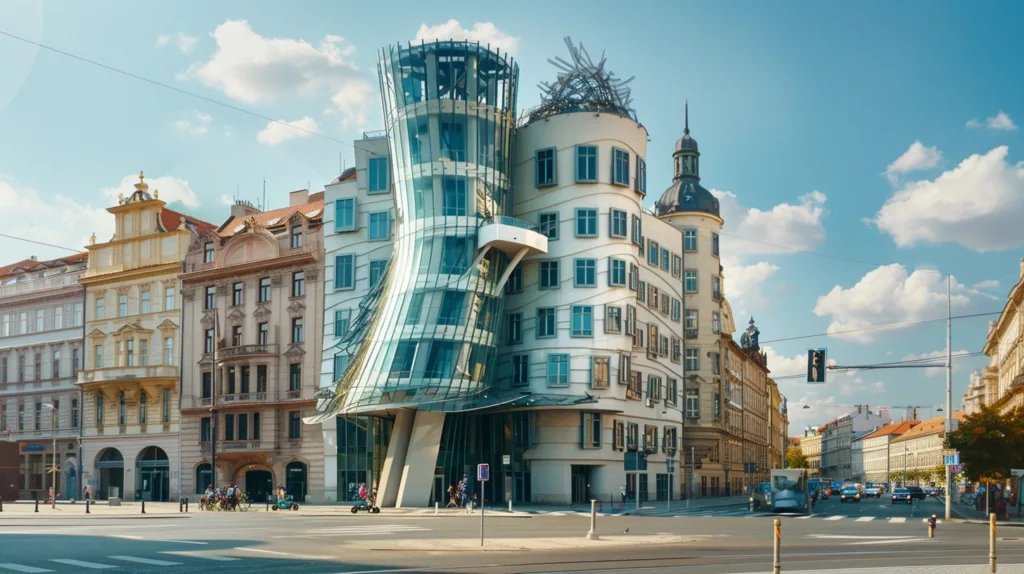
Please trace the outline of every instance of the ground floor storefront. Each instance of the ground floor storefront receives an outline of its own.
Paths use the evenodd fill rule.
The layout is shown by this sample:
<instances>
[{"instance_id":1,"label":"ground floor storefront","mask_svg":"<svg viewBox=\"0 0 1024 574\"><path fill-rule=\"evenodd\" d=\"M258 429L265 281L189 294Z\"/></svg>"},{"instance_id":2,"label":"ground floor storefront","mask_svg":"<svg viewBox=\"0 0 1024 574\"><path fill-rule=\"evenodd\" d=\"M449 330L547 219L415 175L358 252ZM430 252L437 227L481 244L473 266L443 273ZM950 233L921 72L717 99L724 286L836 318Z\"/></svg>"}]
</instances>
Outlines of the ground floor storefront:
<instances>
[{"instance_id":1,"label":"ground floor storefront","mask_svg":"<svg viewBox=\"0 0 1024 574\"><path fill-rule=\"evenodd\" d=\"M103 437L83 440L83 452L85 484L90 487L93 499L102 500L117 498L124 500L167 501L176 499L180 489L178 440L176 436L150 436L125 438L120 440Z\"/></svg>"},{"instance_id":2,"label":"ground floor storefront","mask_svg":"<svg viewBox=\"0 0 1024 574\"><path fill-rule=\"evenodd\" d=\"M23 441L19 442L19 473L18 498L25 500L47 500L52 486L58 500L69 500L78 498L79 484L78 444L77 439L58 439L55 445L52 440Z\"/></svg>"}]
</instances>

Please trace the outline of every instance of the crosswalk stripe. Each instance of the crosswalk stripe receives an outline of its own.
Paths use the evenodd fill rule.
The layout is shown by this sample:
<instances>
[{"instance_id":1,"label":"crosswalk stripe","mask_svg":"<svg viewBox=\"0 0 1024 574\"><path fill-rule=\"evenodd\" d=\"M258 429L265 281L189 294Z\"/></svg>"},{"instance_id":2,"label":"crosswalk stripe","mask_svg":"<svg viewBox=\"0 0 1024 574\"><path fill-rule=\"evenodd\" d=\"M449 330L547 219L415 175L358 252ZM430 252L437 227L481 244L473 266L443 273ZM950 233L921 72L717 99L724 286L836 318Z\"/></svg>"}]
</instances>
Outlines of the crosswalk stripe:
<instances>
[{"instance_id":1,"label":"crosswalk stripe","mask_svg":"<svg viewBox=\"0 0 1024 574\"><path fill-rule=\"evenodd\" d=\"M54 570L23 565L11 563L0 563L0 571L4 571L9 570L17 572L21 572L31 574L39 574L49 572L54 572Z\"/></svg>"},{"instance_id":2,"label":"crosswalk stripe","mask_svg":"<svg viewBox=\"0 0 1024 574\"><path fill-rule=\"evenodd\" d=\"M809 515L801 516L796 519L808 519L817 515L810 514Z\"/></svg>"},{"instance_id":3,"label":"crosswalk stripe","mask_svg":"<svg viewBox=\"0 0 1024 574\"><path fill-rule=\"evenodd\" d=\"M225 562L230 561L239 561L240 558L210 554L206 554L195 552L175 552L168 551L161 554L166 554L199 559L204 559L214 561L221 561Z\"/></svg>"},{"instance_id":4,"label":"crosswalk stripe","mask_svg":"<svg viewBox=\"0 0 1024 574\"><path fill-rule=\"evenodd\" d=\"M942 524L942 520L941 519L937 519L936 522L936 524ZM922 522L928 522L929 520L928 518L924 518L923 520L922 518Z\"/></svg>"},{"instance_id":5,"label":"crosswalk stripe","mask_svg":"<svg viewBox=\"0 0 1024 574\"><path fill-rule=\"evenodd\" d=\"M905 523L907 518L903 517L893 517L889 519L890 524L891 523Z\"/></svg>"},{"instance_id":6,"label":"crosswalk stripe","mask_svg":"<svg viewBox=\"0 0 1024 574\"><path fill-rule=\"evenodd\" d=\"M826 520L833 521L841 519L845 517L841 515L832 515L834 516L829 516L823 519Z\"/></svg>"},{"instance_id":7,"label":"crosswalk stripe","mask_svg":"<svg viewBox=\"0 0 1024 574\"><path fill-rule=\"evenodd\" d=\"M128 556L109 556L109 558L122 561L158 566L169 566L180 565L180 562L175 562L138 557Z\"/></svg>"},{"instance_id":8,"label":"crosswalk stripe","mask_svg":"<svg viewBox=\"0 0 1024 574\"><path fill-rule=\"evenodd\" d=\"M855 522L868 522L873 521L875 517L871 516L868 516L864 517L860 517L855 520Z\"/></svg>"},{"instance_id":9,"label":"crosswalk stripe","mask_svg":"<svg viewBox=\"0 0 1024 574\"><path fill-rule=\"evenodd\" d=\"M55 562L71 566L75 566L88 569L110 569L117 568L117 566L113 565L92 562L69 559L50 559L49 561Z\"/></svg>"}]
</instances>

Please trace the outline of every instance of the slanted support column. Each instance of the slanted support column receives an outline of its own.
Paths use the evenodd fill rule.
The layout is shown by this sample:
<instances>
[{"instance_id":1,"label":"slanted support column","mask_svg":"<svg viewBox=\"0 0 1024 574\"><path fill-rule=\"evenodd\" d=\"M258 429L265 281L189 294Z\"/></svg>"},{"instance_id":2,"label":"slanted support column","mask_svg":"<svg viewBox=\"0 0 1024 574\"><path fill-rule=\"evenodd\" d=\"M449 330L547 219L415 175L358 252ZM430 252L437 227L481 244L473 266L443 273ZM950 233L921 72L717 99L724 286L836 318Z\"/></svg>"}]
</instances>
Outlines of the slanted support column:
<instances>
[{"instance_id":1,"label":"slanted support column","mask_svg":"<svg viewBox=\"0 0 1024 574\"><path fill-rule=\"evenodd\" d=\"M497 285L495 291L499 293L503 290L506 283L514 270L521 261L527 254L529 251L528 247L519 250L504 272Z\"/></svg>"},{"instance_id":2,"label":"slanted support column","mask_svg":"<svg viewBox=\"0 0 1024 574\"><path fill-rule=\"evenodd\" d=\"M410 441L415 413L413 410L404 409L397 412L381 475L380 482L378 486L377 506L394 507L397 502Z\"/></svg>"},{"instance_id":3,"label":"slanted support column","mask_svg":"<svg viewBox=\"0 0 1024 574\"><path fill-rule=\"evenodd\" d=\"M434 470L436 466L445 418L445 413L422 411L416 411L408 443L396 507L426 507L429 503L434 480Z\"/></svg>"}]
</instances>

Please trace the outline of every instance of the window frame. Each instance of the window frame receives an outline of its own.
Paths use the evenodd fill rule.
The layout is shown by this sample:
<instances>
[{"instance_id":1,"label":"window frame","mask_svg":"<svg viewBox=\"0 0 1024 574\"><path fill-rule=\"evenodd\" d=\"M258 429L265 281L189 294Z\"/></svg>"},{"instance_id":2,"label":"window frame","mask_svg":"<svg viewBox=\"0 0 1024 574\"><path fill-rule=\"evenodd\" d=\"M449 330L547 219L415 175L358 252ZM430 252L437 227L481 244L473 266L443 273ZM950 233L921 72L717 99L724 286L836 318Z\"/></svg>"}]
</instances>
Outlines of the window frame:
<instances>
[{"instance_id":1,"label":"window frame","mask_svg":"<svg viewBox=\"0 0 1024 574\"><path fill-rule=\"evenodd\" d=\"M367 165L367 194L370 195L384 194L390 192L390 157L376 157L374 158L369 158ZM381 177L383 177L383 187L377 187L381 182ZM383 163L383 171L381 171L380 164ZM376 169L377 173L373 174Z\"/></svg>"},{"instance_id":2,"label":"window frame","mask_svg":"<svg viewBox=\"0 0 1024 574\"><path fill-rule=\"evenodd\" d=\"M609 237L626 238L628 235L628 215L626 211L621 209L611 208L609 212ZM621 233L615 231L621 222ZM621 215L621 218L616 217Z\"/></svg>"},{"instance_id":3,"label":"window frame","mask_svg":"<svg viewBox=\"0 0 1024 574\"><path fill-rule=\"evenodd\" d=\"M559 289L561 284L560 271L560 259L547 259L538 261L538 289L542 290ZM554 279L553 283L547 276L551 274L553 269Z\"/></svg>"},{"instance_id":4,"label":"window frame","mask_svg":"<svg viewBox=\"0 0 1024 574\"><path fill-rule=\"evenodd\" d=\"M390 239L390 231L391 227L390 216L390 211L387 210L383 211L368 212L367 241L386 241ZM383 235L376 234L374 229L375 225L379 227L380 221L375 222L375 216L378 220L380 216L384 217L383 228Z\"/></svg>"},{"instance_id":5,"label":"window frame","mask_svg":"<svg viewBox=\"0 0 1024 574\"><path fill-rule=\"evenodd\" d=\"M570 335L574 338L588 338L593 337L593 305L572 305L571 312ZM577 315L579 315L581 323L579 331L577 329ZM589 315L589 328L585 323Z\"/></svg>"},{"instance_id":6,"label":"window frame","mask_svg":"<svg viewBox=\"0 0 1024 574\"><path fill-rule=\"evenodd\" d=\"M598 183L598 171L599 149L597 145L586 145L583 144L575 146L574 161L575 183ZM588 173L581 176L581 160L587 161L585 167Z\"/></svg>"},{"instance_id":7,"label":"window frame","mask_svg":"<svg viewBox=\"0 0 1024 574\"><path fill-rule=\"evenodd\" d=\"M535 170L535 187L540 188L553 186L557 185L557 150L554 146L535 150L535 160L534 164ZM550 162L549 167L549 172L550 176L549 180L542 181L541 176L541 166L543 162ZM550 158L541 158L541 153L551 153Z\"/></svg>"},{"instance_id":8,"label":"window frame","mask_svg":"<svg viewBox=\"0 0 1024 574\"><path fill-rule=\"evenodd\" d=\"M598 237L599 231L599 209L591 207L577 207L574 211L574 225L575 237L582 238L594 238ZM581 222L586 227L581 233ZM592 231L590 230L591 222L593 227Z\"/></svg>"},{"instance_id":9,"label":"window frame","mask_svg":"<svg viewBox=\"0 0 1024 574\"><path fill-rule=\"evenodd\" d=\"M559 212L556 211L538 212L538 226L539 232L547 237L549 241L558 241L560 234L560 223ZM544 218L550 216L554 216L553 227L550 221L546 222L545 223ZM553 235L549 235L545 230L546 225L552 230Z\"/></svg>"},{"instance_id":10,"label":"window frame","mask_svg":"<svg viewBox=\"0 0 1024 574\"><path fill-rule=\"evenodd\" d=\"M335 271L334 290L351 290L355 288L356 278L356 255L349 253L336 255L334 261ZM342 281L341 271L343 263L350 271L348 275L349 281L347 285ZM347 259L348 263L344 263Z\"/></svg>"},{"instance_id":11,"label":"window frame","mask_svg":"<svg viewBox=\"0 0 1024 574\"><path fill-rule=\"evenodd\" d=\"M548 353L546 365L546 386L550 388L561 388L568 387L571 383L571 375L570 355L566 353ZM563 375L561 367L564 363L564 382L561 382ZM553 366L557 372L552 372Z\"/></svg>"},{"instance_id":12,"label":"window frame","mask_svg":"<svg viewBox=\"0 0 1024 574\"><path fill-rule=\"evenodd\" d=\"M611 182L614 185L626 187L630 187L630 151L616 147L612 147Z\"/></svg>"},{"instance_id":13,"label":"window frame","mask_svg":"<svg viewBox=\"0 0 1024 574\"><path fill-rule=\"evenodd\" d=\"M597 258L574 258L574 287L583 288L597 288ZM581 273L583 276L581 279ZM586 275L592 275L589 277Z\"/></svg>"},{"instance_id":14,"label":"window frame","mask_svg":"<svg viewBox=\"0 0 1024 574\"><path fill-rule=\"evenodd\" d=\"M626 287L627 283L627 262L624 260L613 258L608 258L608 287ZM621 272L621 280L616 279Z\"/></svg>"},{"instance_id":15,"label":"window frame","mask_svg":"<svg viewBox=\"0 0 1024 574\"><path fill-rule=\"evenodd\" d=\"M357 198L351 197L349 198L340 198L336 200L335 209L335 220L334 224L336 233L357 231ZM347 211L349 202L351 205L351 209L349 221L340 221L343 211Z\"/></svg>"},{"instance_id":16,"label":"window frame","mask_svg":"<svg viewBox=\"0 0 1024 574\"><path fill-rule=\"evenodd\" d=\"M557 337L558 325L558 318L557 307L538 307L536 312L535 339L547 339ZM548 314L549 310L551 319L551 331L548 335L546 325L542 331L542 311L545 319L549 316Z\"/></svg>"}]
</instances>

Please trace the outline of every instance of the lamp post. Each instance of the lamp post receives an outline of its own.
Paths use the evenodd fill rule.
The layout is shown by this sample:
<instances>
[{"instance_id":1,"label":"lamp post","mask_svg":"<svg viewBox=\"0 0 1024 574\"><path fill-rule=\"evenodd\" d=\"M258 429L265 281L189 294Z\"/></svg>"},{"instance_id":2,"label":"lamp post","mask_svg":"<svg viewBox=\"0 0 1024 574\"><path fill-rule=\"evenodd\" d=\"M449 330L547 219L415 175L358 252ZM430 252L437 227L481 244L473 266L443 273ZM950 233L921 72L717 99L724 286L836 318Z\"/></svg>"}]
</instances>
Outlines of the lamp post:
<instances>
[{"instance_id":1,"label":"lamp post","mask_svg":"<svg viewBox=\"0 0 1024 574\"><path fill-rule=\"evenodd\" d=\"M55 509L55 503L57 488L57 451L56 438L58 422L57 417L57 409L53 404L45 403L42 405L51 410L52 418L51 430L53 434L53 439L52 446L53 450L52 459L52 468L50 469L51 479L51 487L53 494L51 497L51 509Z\"/></svg>"}]
</instances>

